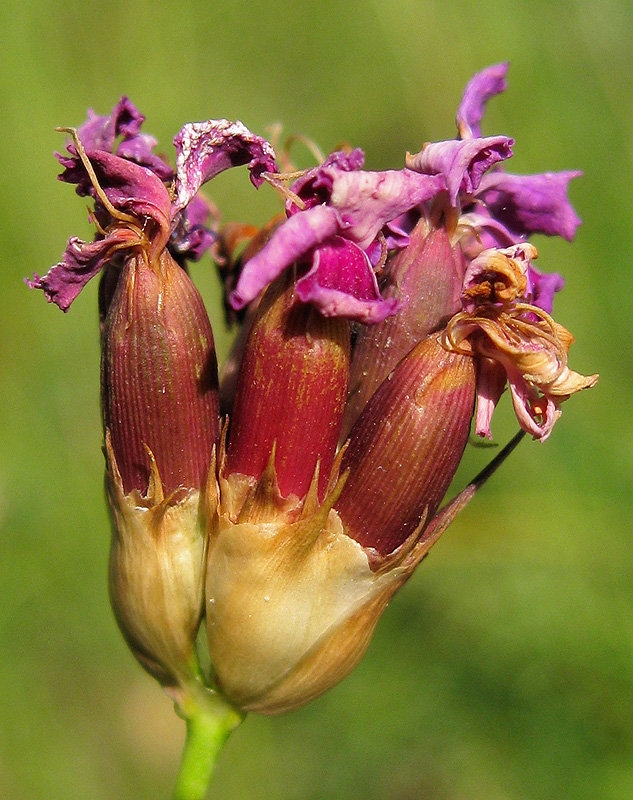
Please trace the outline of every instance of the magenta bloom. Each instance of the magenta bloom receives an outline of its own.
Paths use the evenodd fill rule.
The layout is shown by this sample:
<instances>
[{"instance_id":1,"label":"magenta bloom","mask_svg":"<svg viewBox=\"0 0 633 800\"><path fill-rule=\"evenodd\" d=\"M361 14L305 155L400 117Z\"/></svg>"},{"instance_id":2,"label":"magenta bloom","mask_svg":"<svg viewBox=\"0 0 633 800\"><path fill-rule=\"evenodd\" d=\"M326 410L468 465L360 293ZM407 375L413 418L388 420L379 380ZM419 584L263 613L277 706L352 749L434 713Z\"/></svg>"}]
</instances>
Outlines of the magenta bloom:
<instances>
[{"instance_id":1,"label":"magenta bloom","mask_svg":"<svg viewBox=\"0 0 633 800\"><path fill-rule=\"evenodd\" d=\"M392 235L389 224L410 210L432 198L446 187L442 175L421 175L412 170L370 172L362 170L363 154L359 149L347 154L338 151L329 156L323 164L309 171L290 187L299 201L289 200L286 206L288 218L274 233L264 248L248 261L230 298L231 306L241 309L258 296L262 290L292 264L296 263L299 271L296 291L302 302L311 303L325 316L340 316L368 323L377 323L397 311L397 300L381 298L374 270L388 250L402 242Z\"/></svg>"},{"instance_id":2,"label":"magenta bloom","mask_svg":"<svg viewBox=\"0 0 633 800\"><path fill-rule=\"evenodd\" d=\"M100 230L93 242L86 242L76 237L70 238L61 261L42 277L36 276L27 283L33 288L42 289L48 300L66 311L88 281L114 260L120 250L142 245L156 258L164 248L170 249L175 257L196 259L212 241L212 235L205 227L204 201L194 197L201 185L232 165L247 164L255 185L261 183L261 172L276 170L273 149L266 140L253 134L239 122L216 120L186 124L175 139L177 158L176 173L161 159L151 152L156 142L153 138L139 133L143 118L127 98L123 98L109 117L99 117L90 112L89 120L76 132L111 209L106 211L103 197L99 196L74 145L68 144L69 156L57 155L65 169L59 179L77 185L77 193L95 198L94 218ZM170 181L175 180L176 200L173 204L165 182ZM117 211L117 219L112 219L111 208Z\"/></svg>"},{"instance_id":3,"label":"magenta bloom","mask_svg":"<svg viewBox=\"0 0 633 800\"><path fill-rule=\"evenodd\" d=\"M573 238L580 221L567 197L569 180L582 174L576 171L519 176L503 171L498 164L512 155L513 140L500 136L482 138L480 126L487 101L506 89L507 63L492 66L475 75L467 85L457 115L459 139L429 144L419 153L408 157L406 166L429 174L440 173L444 175L449 191L449 200L459 211L461 225L477 232L478 239L465 244L472 258L483 249L494 247L506 247L524 240L534 233L561 236L569 241Z\"/></svg>"}]
</instances>

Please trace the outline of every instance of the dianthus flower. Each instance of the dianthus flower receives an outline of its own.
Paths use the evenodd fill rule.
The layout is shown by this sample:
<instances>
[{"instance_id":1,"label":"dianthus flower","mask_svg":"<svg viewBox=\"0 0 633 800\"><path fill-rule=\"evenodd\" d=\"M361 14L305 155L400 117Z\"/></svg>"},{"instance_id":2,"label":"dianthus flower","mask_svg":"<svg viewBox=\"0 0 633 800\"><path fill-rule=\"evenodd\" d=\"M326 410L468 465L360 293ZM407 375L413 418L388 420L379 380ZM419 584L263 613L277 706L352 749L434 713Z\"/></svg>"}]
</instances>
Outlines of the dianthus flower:
<instances>
[{"instance_id":1,"label":"dianthus flower","mask_svg":"<svg viewBox=\"0 0 633 800\"><path fill-rule=\"evenodd\" d=\"M125 97L107 117L91 113L59 159L65 169L60 177L94 200L95 240L70 239L61 262L28 283L66 312L85 284L101 271L102 364L101 385L108 493L112 520L110 594L117 621L136 658L166 688L189 723L185 776L190 768L196 788L175 795L200 798L205 794L193 752L211 766L220 745L247 710L273 715L305 704L347 676L365 652L382 612L444 530L521 438L521 432L469 486L441 507L467 445L473 416L477 434L490 436L490 416L507 381L521 429L542 440L549 436L563 400L597 380L571 371L566 358L573 337L550 317L553 295L563 286L559 275L542 275L532 265L537 250L525 239L535 231L571 238L579 221L565 196L572 172L512 177L501 166L512 154L513 140L506 136L481 137L480 126L486 102L505 88L506 64L478 73L466 88L458 113L459 139L427 145L397 170L366 171L362 150L336 151L304 173L279 173L272 145L237 122L218 120L186 124L175 138L176 169L154 153L155 139L139 131L144 118ZM211 206L197 194L201 186L225 168L246 164L253 184L272 183L285 198L285 212L261 230L235 224L222 235L229 253L242 238L251 239L236 261L241 269L226 293L234 311L249 310L220 387L210 319L185 266L216 242L216 231L208 225ZM205 675L196 657L196 636L204 618L212 670ZM220 424L220 390L227 415Z\"/></svg>"},{"instance_id":2,"label":"dianthus flower","mask_svg":"<svg viewBox=\"0 0 633 800\"><path fill-rule=\"evenodd\" d=\"M373 392L416 341L445 326L449 318L462 308L463 284L472 280L471 262L483 251L519 245L534 233L558 235L571 241L580 222L566 195L569 181L582 173L571 171L522 176L504 172L503 163L512 156L513 139L502 135L482 137L481 123L488 100L506 89L507 63L492 66L475 75L466 87L457 114L458 139L426 144L419 153L406 156L406 167L424 174L443 176L447 189L392 223L411 238L408 247L389 258L380 280L383 297L400 301L398 319L387 319L380 325L362 330L356 344L350 379L353 396L348 404L344 430L348 431ZM543 405L535 401L536 388L520 388L514 372L510 385L520 427L538 438L547 438L558 415L563 393ZM543 320L551 314L554 295L565 283L559 274L542 274L531 264L537 253L531 249L532 257L526 259L521 296L534 307ZM477 434L490 436L490 416L506 382L500 366L494 371L484 365L479 372ZM537 339L532 343L526 331L520 346L523 350L542 349L543 340L534 327L529 330ZM563 360L567 364L568 333L555 343L556 352L565 353ZM571 393L592 382L567 384Z\"/></svg>"}]
</instances>

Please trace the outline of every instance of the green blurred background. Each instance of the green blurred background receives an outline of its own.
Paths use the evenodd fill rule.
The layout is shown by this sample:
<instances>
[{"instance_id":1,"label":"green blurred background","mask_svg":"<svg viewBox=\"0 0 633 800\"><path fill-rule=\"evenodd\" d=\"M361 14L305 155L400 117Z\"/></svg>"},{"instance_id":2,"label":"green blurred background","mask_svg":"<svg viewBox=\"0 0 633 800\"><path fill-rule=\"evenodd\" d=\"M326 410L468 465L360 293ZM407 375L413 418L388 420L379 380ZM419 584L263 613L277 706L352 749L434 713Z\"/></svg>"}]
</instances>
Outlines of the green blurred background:
<instances>
[{"instance_id":1,"label":"green blurred background","mask_svg":"<svg viewBox=\"0 0 633 800\"><path fill-rule=\"evenodd\" d=\"M571 197L584 222L573 244L538 238L540 269L562 272L569 282L556 304L556 317L576 335L571 367L602 376L598 388L571 399L547 444L526 441L444 537L411 582L394 599L363 662L351 677L307 708L276 719L251 716L233 736L221 758L211 795L218 800L377 798L388 800L629 800L633 795L633 564L631 556L632 392L630 236L633 176L633 8L627 0L576 0L556 5L544 0L313 2L82 2L71 0L6 1L0 11L2 81L0 363L0 797L10 800L156 800L169 797L185 729L161 691L128 654L108 608L106 573L109 533L102 486L95 281L65 316L23 285L22 278L57 261L70 234L89 235L85 203L55 178L58 168L51 152L64 146L54 126L81 124L89 105L106 114L124 92L138 105L165 152L184 121L221 117L238 118L259 134L275 121L311 137L327 150L345 139L365 149L369 169L397 167L425 141L455 136L454 114L470 74L493 62L510 59L509 90L489 105L483 132L516 137L513 172L583 169L586 177L571 184ZM271 189L254 192L243 171L232 171L207 188L227 218L262 223L278 205ZM221 355L227 347L209 260L192 268L215 319ZM463 484L491 454L471 447L459 478ZM495 419L494 433L503 443L516 427L506 407Z\"/></svg>"}]
</instances>

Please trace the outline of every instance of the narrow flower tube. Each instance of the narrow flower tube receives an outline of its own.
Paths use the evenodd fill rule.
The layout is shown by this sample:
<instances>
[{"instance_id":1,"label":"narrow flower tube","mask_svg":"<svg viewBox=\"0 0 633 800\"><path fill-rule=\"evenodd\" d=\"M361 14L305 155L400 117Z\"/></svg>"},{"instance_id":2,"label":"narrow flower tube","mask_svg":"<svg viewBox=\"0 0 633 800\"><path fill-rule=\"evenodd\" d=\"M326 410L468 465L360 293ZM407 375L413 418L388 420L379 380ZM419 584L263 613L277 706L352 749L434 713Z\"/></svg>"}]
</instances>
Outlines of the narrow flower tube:
<instances>
[{"instance_id":1,"label":"narrow flower tube","mask_svg":"<svg viewBox=\"0 0 633 800\"><path fill-rule=\"evenodd\" d=\"M140 663L164 685L171 686L189 680L194 671L194 644L203 608L204 564L206 533L201 490L205 484L219 430L217 363L211 326L200 296L187 274L165 248L153 260L141 246L128 252L106 314L102 336L102 404L108 468L106 482L113 523L110 563L110 595L115 616L130 647Z\"/></svg>"},{"instance_id":2,"label":"narrow flower tube","mask_svg":"<svg viewBox=\"0 0 633 800\"><path fill-rule=\"evenodd\" d=\"M430 336L422 341L405 357L372 397L352 431L341 464L342 474L348 473L346 482L335 505L347 533L364 547L375 549L382 557L392 553L433 517L457 469L468 439L475 398L475 370L472 358L444 350L437 341L437 336Z\"/></svg>"},{"instance_id":3,"label":"narrow flower tube","mask_svg":"<svg viewBox=\"0 0 633 800\"><path fill-rule=\"evenodd\" d=\"M279 490L283 498L291 494L302 499L307 492L318 463L320 475L319 484L321 496L326 487L334 459L348 387L350 350L348 322L344 319L323 317L311 305L302 303L296 295L293 281L284 276L272 286L264 297L250 331L242 360L231 424L226 464L226 474L239 473L259 479L271 458L274 448L274 462Z\"/></svg>"},{"instance_id":4,"label":"narrow flower tube","mask_svg":"<svg viewBox=\"0 0 633 800\"><path fill-rule=\"evenodd\" d=\"M175 262L166 249L152 268L142 252L128 260L121 275L107 316L103 334L102 363L102 401L105 428L110 431L112 445L126 494L135 489L144 493L149 482L151 459L155 460L165 492L170 493L179 488L199 489L205 482L219 426L217 365L211 326L200 296L187 274Z\"/></svg>"}]
</instances>

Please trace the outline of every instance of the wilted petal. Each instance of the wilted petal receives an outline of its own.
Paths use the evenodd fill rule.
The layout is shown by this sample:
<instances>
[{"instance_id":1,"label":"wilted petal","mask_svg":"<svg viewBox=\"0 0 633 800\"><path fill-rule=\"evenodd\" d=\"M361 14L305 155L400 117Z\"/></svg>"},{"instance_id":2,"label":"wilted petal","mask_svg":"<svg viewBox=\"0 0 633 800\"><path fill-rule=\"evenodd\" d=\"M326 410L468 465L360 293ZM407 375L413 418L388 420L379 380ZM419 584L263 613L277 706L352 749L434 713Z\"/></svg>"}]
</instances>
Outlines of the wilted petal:
<instances>
[{"instance_id":1,"label":"wilted petal","mask_svg":"<svg viewBox=\"0 0 633 800\"><path fill-rule=\"evenodd\" d=\"M507 86L505 79L508 67L508 61L487 68L480 72L475 74L466 87L457 114L456 120L461 139L481 137L480 125L488 100L505 90Z\"/></svg>"},{"instance_id":2,"label":"wilted petal","mask_svg":"<svg viewBox=\"0 0 633 800\"><path fill-rule=\"evenodd\" d=\"M519 241L522 237L513 234L503 225L492 217L484 206L479 204L475 206L476 210L461 215L459 221L461 232L460 244L467 260L472 260L484 250L499 247L503 248Z\"/></svg>"},{"instance_id":3,"label":"wilted petal","mask_svg":"<svg viewBox=\"0 0 633 800\"><path fill-rule=\"evenodd\" d=\"M571 171L520 176L498 171L483 176L479 187L478 196L485 204L493 216L509 229L519 235L534 233L543 233L549 235L559 235L568 240L572 240L581 221L576 214L567 197L567 189L570 180L583 174L577 171Z\"/></svg>"},{"instance_id":4,"label":"wilted petal","mask_svg":"<svg viewBox=\"0 0 633 800\"><path fill-rule=\"evenodd\" d=\"M514 410L521 428L531 435L535 439L545 441L551 433L554 425L561 415L561 411L557 403L550 397L540 395L537 388L525 381L519 372L512 370L508 374L508 381Z\"/></svg>"},{"instance_id":5,"label":"wilted petal","mask_svg":"<svg viewBox=\"0 0 633 800\"><path fill-rule=\"evenodd\" d=\"M397 311L398 302L394 297L384 301L380 295L375 275L365 251L351 242L338 236L315 250L312 269L296 283L297 294L303 302L315 305L322 315L327 317L336 316L368 323L378 323Z\"/></svg>"},{"instance_id":6,"label":"wilted petal","mask_svg":"<svg viewBox=\"0 0 633 800\"><path fill-rule=\"evenodd\" d=\"M560 414L557 407L573 393L594 386L598 379L598 375L584 376L569 370L567 363L569 346L573 341L572 335L545 312L532 305L518 304L508 312L491 307L478 314L460 313L451 319L441 341L447 349L465 353L469 352L497 362L506 372L519 425L535 438L543 440L549 436L553 425ZM482 424L482 430L477 431L486 435L488 431Z\"/></svg>"},{"instance_id":7,"label":"wilted petal","mask_svg":"<svg viewBox=\"0 0 633 800\"><path fill-rule=\"evenodd\" d=\"M213 244L217 238L216 232L208 226L211 210L209 203L201 195L196 195L184 210L172 222L173 228L169 244L169 249L177 260L187 260L198 261L201 257Z\"/></svg>"},{"instance_id":8,"label":"wilted petal","mask_svg":"<svg viewBox=\"0 0 633 800\"><path fill-rule=\"evenodd\" d=\"M291 188L293 193L301 197L308 206L325 201L329 198L332 190L333 176L334 172L331 168L345 172L360 170L364 164L364 154L361 149L356 148L350 152L339 150L329 154L322 164L308 170L296 180L292 184ZM287 205L288 214L293 213L300 210L290 201Z\"/></svg>"},{"instance_id":9,"label":"wilted petal","mask_svg":"<svg viewBox=\"0 0 633 800\"><path fill-rule=\"evenodd\" d=\"M277 172L274 149L266 140L253 134L239 121L234 122L224 119L186 124L174 139L177 155L176 187L177 195L173 211L174 215L187 205L203 184L221 172L233 166L247 165L251 173L251 180L256 187L262 184L261 172Z\"/></svg>"},{"instance_id":10,"label":"wilted petal","mask_svg":"<svg viewBox=\"0 0 633 800\"><path fill-rule=\"evenodd\" d=\"M484 174L491 166L512 156L513 139L505 136L445 141L427 144L418 154L407 156L406 166L421 173L432 174L441 173L445 178L451 203L456 206L459 193L472 194L477 190Z\"/></svg>"},{"instance_id":11,"label":"wilted petal","mask_svg":"<svg viewBox=\"0 0 633 800\"><path fill-rule=\"evenodd\" d=\"M48 302L56 303L62 311L66 312L88 281L99 273L116 249L134 244L138 239L134 232L126 228L119 228L112 231L107 237L91 243L85 242L76 237L70 238L63 256L63 260L51 268L45 276L34 275L33 279L25 281L31 288L43 290Z\"/></svg>"},{"instance_id":12,"label":"wilted petal","mask_svg":"<svg viewBox=\"0 0 633 800\"><path fill-rule=\"evenodd\" d=\"M287 267L315 248L330 242L333 237L340 236L352 242L365 251L363 261L368 262L379 251L375 246L377 236L389 222L434 196L445 187L442 176L421 175L409 170L379 172L345 171L331 166L318 172L319 186L325 185L330 196L326 204L315 205L302 211L297 210L275 231L267 245L246 264L229 302L237 311L254 299L265 286L273 280ZM394 311L379 303L369 314L369 318L383 318ZM358 288L354 276L361 273L354 271L346 273L352 281L349 293L354 305L361 298L354 295ZM368 306L364 305L361 313L354 312L353 317L368 320ZM317 283L310 277L311 293L316 290ZM371 291L363 300L373 303ZM325 257L325 263L332 264L331 253ZM344 291L343 283L337 281L337 287ZM328 266L327 271L331 279L332 270ZM337 300L336 307L341 309L342 305ZM334 308L328 299L328 307Z\"/></svg>"},{"instance_id":13,"label":"wilted petal","mask_svg":"<svg viewBox=\"0 0 633 800\"><path fill-rule=\"evenodd\" d=\"M152 136L148 134L139 134L121 142L117 149L116 154L121 157L146 167L156 174L162 181L167 182L172 180L174 173L173 168L159 156L152 152L154 147L157 145L157 140Z\"/></svg>"},{"instance_id":14,"label":"wilted petal","mask_svg":"<svg viewBox=\"0 0 633 800\"><path fill-rule=\"evenodd\" d=\"M157 140L149 134L142 134L140 130L145 118L127 97L122 97L109 115L97 115L90 109L88 113L88 120L76 132L86 152L104 151L134 162L151 170L163 181L170 181L173 176L173 168L152 150L157 144ZM65 170L59 177L63 181L77 184L77 192L82 196L93 194L91 185L73 143L67 142L67 151L69 155L55 153Z\"/></svg>"},{"instance_id":15,"label":"wilted petal","mask_svg":"<svg viewBox=\"0 0 633 800\"><path fill-rule=\"evenodd\" d=\"M138 135L145 118L128 98L123 96L115 106L110 115L97 115L91 108L88 112L88 119L77 131L80 140L86 150L103 150L113 153L116 137L132 138ZM72 145L68 148L72 156L77 156Z\"/></svg>"},{"instance_id":16,"label":"wilted petal","mask_svg":"<svg viewBox=\"0 0 633 800\"><path fill-rule=\"evenodd\" d=\"M464 309L471 312L483 305L503 305L525 297L528 284L527 276L531 260L535 259L538 254L536 248L527 242L502 249L495 248L483 251L470 263L465 273L462 294Z\"/></svg>"},{"instance_id":17,"label":"wilted petal","mask_svg":"<svg viewBox=\"0 0 633 800\"><path fill-rule=\"evenodd\" d=\"M167 190L160 179L149 169L103 151L95 151L87 153L101 186L110 202L118 209L137 218L142 226L146 220L154 220L157 230L152 238L152 248L158 250L165 246L170 234L169 222L171 201Z\"/></svg>"},{"instance_id":18,"label":"wilted petal","mask_svg":"<svg viewBox=\"0 0 633 800\"><path fill-rule=\"evenodd\" d=\"M358 171L346 172L331 170L332 186L330 205L338 210L342 222L341 233L364 249L368 247L387 224L411 209L430 199L446 188L442 175L425 175L408 169L379 172Z\"/></svg>"},{"instance_id":19,"label":"wilted petal","mask_svg":"<svg viewBox=\"0 0 633 800\"><path fill-rule=\"evenodd\" d=\"M267 244L252 258L247 262L240 276L235 290L229 297L230 304L236 310L243 308L290 265L313 248L321 244L336 234L340 227L339 216L335 210L326 206L317 206L290 217L276 229Z\"/></svg>"},{"instance_id":20,"label":"wilted petal","mask_svg":"<svg viewBox=\"0 0 633 800\"><path fill-rule=\"evenodd\" d=\"M384 232L386 242L387 250L399 250L409 245L410 241L410 235L420 218L420 213L419 209L414 209L403 214L386 224Z\"/></svg>"},{"instance_id":21,"label":"wilted petal","mask_svg":"<svg viewBox=\"0 0 633 800\"><path fill-rule=\"evenodd\" d=\"M490 425L492 416L498 402L505 388L507 376L503 367L492 359L482 358L479 363L477 374L477 404L475 420L475 435L492 439Z\"/></svg>"},{"instance_id":22,"label":"wilted petal","mask_svg":"<svg viewBox=\"0 0 633 800\"><path fill-rule=\"evenodd\" d=\"M554 294L563 289L565 282L561 275L557 273L543 274L530 264L528 271L528 284L527 297L532 304L551 314L553 305Z\"/></svg>"}]
</instances>

